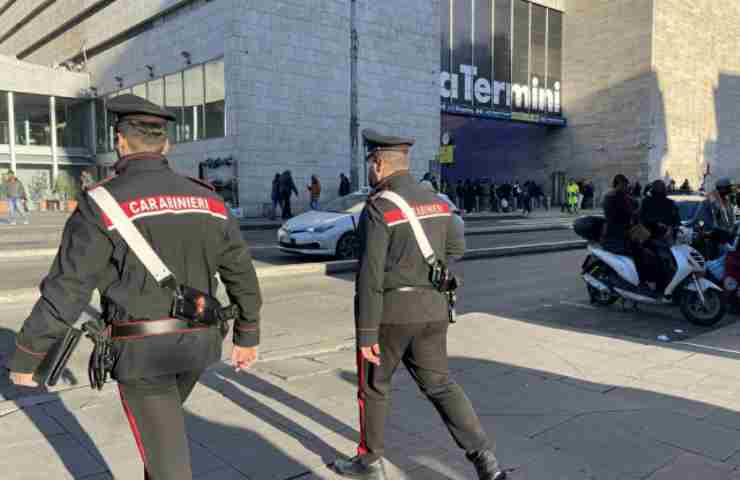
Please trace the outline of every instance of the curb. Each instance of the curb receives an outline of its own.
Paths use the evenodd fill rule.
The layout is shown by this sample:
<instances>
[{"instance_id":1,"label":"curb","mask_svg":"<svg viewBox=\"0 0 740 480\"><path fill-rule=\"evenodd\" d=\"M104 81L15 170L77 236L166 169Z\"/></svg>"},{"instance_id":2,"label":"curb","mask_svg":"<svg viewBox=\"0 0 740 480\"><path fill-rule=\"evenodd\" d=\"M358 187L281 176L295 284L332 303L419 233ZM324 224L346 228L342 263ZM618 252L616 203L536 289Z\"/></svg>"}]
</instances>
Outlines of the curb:
<instances>
[{"instance_id":1,"label":"curb","mask_svg":"<svg viewBox=\"0 0 740 480\"><path fill-rule=\"evenodd\" d=\"M465 236L470 236L494 234L510 234L536 232L558 231L571 230L573 228L571 223L555 223L553 224L547 224L539 226L503 227L472 228L465 231Z\"/></svg>"},{"instance_id":2,"label":"curb","mask_svg":"<svg viewBox=\"0 0 740 480\"><path fill-rule=\"evenodd\" d=\"M468 250L463 257L463 261L472 260L555 252L572 250L585 248L589 242L582 240L556 242L494 247ZM281 278L301 276L329 276L356 271L357 260L346 260L321 263L310 263L294 265L267 267L257 269L258 279L273 278ZM36 287L13 290L7 290L0 295L0 305L36 301L39 296L39 291ZM94 291L92 301L95 302L96 294Z\"/></svg>"},{"instance_id":3,"label":"curb","mask_svg":"<svg viewBox=\"0 0 740 480\"><path fill-rule=\"evenodd\" d=\"M465 231L465 236L487 235L494 234L509 234L572 230L572 225L569 223L552 223L552 224L512 227L494 227L472 228ZM16 250L0 250L0 260L8 260L28 258L54 257L58 251L58 247L53 248L47 248ZM248 231L249 229L242 228L241 231ZM283 268L281 267L269 267L272 268ZM275 276L270 273L269 276Z\"/></svg>"},{"instance_id":4,"label":"curb","mask_svg":"<svg viewBox=\"0 0 740 480\"><path fill-rule=\"evenodd\" d=\"M522 220L535 218L536 219L544 219L559 220L573 218L572 216L561 216L529 217L519 214L514 214L512 215L485 215L463 216L463 220L466 222L491 221L502 220ZM248 223L240 223L240 230L245 231L252 231L275 230L279 229L282 223L273 223L265 222L263 223L250 224Z\"/></svg>"}]
</instances>

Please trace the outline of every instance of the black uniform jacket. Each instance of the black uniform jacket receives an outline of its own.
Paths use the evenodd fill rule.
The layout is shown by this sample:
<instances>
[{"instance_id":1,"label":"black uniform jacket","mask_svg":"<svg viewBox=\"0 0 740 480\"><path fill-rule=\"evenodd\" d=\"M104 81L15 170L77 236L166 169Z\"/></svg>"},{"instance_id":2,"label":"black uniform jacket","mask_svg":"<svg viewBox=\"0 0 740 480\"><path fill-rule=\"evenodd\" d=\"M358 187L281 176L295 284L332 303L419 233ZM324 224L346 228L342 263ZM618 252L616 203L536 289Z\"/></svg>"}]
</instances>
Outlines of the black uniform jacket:
<instances>
[{"instance_id":1,"label":"black uniform jacket","mask_svg":"<svg viewBox=\"0 0 740 480\"><path fill-rule=\"evenodd\" d=\"M378 196L383 190L388 189L402 196L415 210L437 258L446 262L449 257L463 256L465 248L464 236L454 231L452 214L449 205L432 192L423 189L407 171L394 174L383 181L371 196L360 218L358 230L360 241L360 253L359 268L356 279L356 324L358 344L363 347L378 343L379 324L398 324L418 322L448 321L447 298L433 288L430 279L430 268L424 259L407 219L396 205ZM397 290L404 287L421 287L410 291Z\"/></svg>"},{"instance_id":2,"label":"black uniform jacket","mask_svg":"<svg viewBox=\"0 0 740 480\"><path fill-rule=\"evenodd\" d=\"M215 295L218 281L214 275L218 272L231 301L239 306L240 314L234 325L234 343L241 346L253 346L259 343L259 315L261 295L249 250L241 235L238 223L220 197L204 184L172 172L164 156L152 154L134 154L121 160L127 167L116 177L103 183L180 283ZM28 372L34 371L53 343L77 320L88 303L95 288L100 291L103 303L110 302L124 309L128 320L156 320L170 317L173 291L159 286L91 198L83 194L76 209L66 223L60 247L49 273L40 285L41 297L25 322L17 338L17 348L8 366L11 371ZM168 369L183 371L200 368L220 358L222 338L217 328L182 333L168 334L125 341L126 346L119 346L119 354L126 356L123 367L139 371L146 367L143 362L184 362L188 365L173 365Z\"/></svg>"}]
</instances>

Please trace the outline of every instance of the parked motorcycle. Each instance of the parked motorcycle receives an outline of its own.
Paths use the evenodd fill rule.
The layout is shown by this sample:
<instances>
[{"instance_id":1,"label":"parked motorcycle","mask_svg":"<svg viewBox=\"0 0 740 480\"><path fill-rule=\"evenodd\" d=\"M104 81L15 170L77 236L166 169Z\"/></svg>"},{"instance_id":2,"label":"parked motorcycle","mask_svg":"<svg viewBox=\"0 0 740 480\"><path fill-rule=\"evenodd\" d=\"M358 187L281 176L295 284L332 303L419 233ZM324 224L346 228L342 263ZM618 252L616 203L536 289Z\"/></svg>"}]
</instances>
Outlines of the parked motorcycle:
<instances>
[{"instance_id":1,"label":"parked motorcycle","mask_svg":"<svg viewBox=\"0 0 740 480\"><path fill-rule=\"evenodd\" d=\"M727 306L722 290L718 285L705 278L705 261L703 256L695 249L687 245L676 245L669 247L658 253L663 263L663 270L671 278L665 289L661 291L651 289L641 282L635 263L632 258L607 251L598 244L601 228L605 220L599 217L585 217L574 223L574 231L591 242L588 247L589 254L582 265L582 277L586 284L591 301L597 305L608 306L619 300L648 304L665 304L678 303L685 318L692 323L704 326L712 325L720 321L725 315Z\"/></svg>"}]
</instances>

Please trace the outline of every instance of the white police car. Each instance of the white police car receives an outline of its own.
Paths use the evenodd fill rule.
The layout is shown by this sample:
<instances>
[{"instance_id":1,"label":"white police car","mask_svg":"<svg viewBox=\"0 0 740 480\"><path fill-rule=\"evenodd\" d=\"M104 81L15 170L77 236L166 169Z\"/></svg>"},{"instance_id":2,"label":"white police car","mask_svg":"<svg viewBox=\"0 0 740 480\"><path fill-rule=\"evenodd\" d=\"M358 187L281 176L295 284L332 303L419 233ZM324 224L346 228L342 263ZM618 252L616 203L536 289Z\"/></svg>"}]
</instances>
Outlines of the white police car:
<instances>
[{"instance_id":1,"label":"white police car","mask_svg":"<svg viewBox=\"0 0 740 480\"><path fill-rule=\"evenodd\" d=\"M285 222L279 230L277 235L278 247L283 251L288 253L317 256L329 256L341 259L350 259L358 256L359 242L356 231L360 215L366 203L370 190L364 189L320 205L321 209L304 213ZM438 194L440 198L450 205L451 209L455 214L456 228L464 229L464 224L459 211L446 195Z\"/></svg>"}]
</instances>

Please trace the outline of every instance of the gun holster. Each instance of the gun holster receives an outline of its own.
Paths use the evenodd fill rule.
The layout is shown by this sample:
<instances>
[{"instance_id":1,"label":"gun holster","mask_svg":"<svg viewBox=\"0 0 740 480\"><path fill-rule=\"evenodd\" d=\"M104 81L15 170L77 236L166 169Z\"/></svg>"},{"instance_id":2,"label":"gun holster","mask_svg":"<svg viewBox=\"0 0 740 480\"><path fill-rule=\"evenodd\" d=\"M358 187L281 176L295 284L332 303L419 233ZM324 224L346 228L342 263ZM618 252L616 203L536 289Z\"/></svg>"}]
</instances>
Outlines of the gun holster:
<instances>
[{"instance_id":1,"label":"gun holster","mask_svg":"<svg viewBox=\"0 0 740 480\"><path fill-rule=\"evenodd\" d=\"M456 323L456 306L457 300L456 291L459 286L459 282L455 276L444 263L440 261L436 261L433 265L430 265L430 280L433 286L447 297L448 305L448 318L450 323Z\"/></svg>"},{"instance_id":2,"label":"gun holster","mask_svg":"<svg viewBox=\"0 0 740 480\"><path fill-rule=\"evenodd\" d=\"M171 314L175 318L186 321L195 326L211 326L220 328L223 336L228 328L228 321L236 317L238 313L238 308L235 304L223 308L219 301L214 297L206 293L184 285L178 285L174 292L172 310Z\"/></svg>"}]
</instances>

